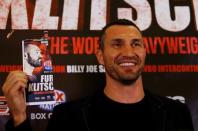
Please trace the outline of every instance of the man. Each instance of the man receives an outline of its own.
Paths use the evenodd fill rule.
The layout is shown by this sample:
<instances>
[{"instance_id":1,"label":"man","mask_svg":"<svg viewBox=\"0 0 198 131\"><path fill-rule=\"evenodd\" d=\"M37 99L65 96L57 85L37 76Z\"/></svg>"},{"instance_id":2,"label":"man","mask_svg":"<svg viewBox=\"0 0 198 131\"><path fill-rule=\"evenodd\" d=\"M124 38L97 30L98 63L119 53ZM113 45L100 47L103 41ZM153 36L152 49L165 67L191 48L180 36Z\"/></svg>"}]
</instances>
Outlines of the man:
<instances>
[{"instance_id":1,"label":"man","mask_svg":"<svg viewBox=\"0 0 198 131\"><path fill-rule=\"evenodd\" d=\"M111 23L104 27L101 39L101 48L97 53L97 58L100 64L103 64L106 70L106 85L104 89L100 90L91 97L76 101L63 104L55 107L53 114L47 128L47 131L63 130L72 131L80 130L81 131L98 131L113 130L126 131L126 130L137 131L193 131L192 122L188 108L182 103L158 96L152 94L143 88L142 78L141 74L144 66L146 54L141 32L137 26L130 21L122 19L115 22ZM8 105L13 115L13 120L8 122L7 127L7 131L16 130L30 130L29 121L27 121L25 104L23 98L23 91L27 82L26 75L22 72L16 71L9 74L6 81L3 86L3 91L8 100ZM19 108L19 105L24 108Z\"/></svg>"},{"instance_id":2,"label":"man","mask_svg":"<svg viewBox=\"0 0 198 131\"><path fill-rule=\"evenodd\" d=\"M42 59L43 57L41 49L39 47L38 43L34 42L30 43L25 43L24 41L24 48L23 61L23 65L24 69L23 69L26 74L27 75L29 76L29 80L35 80L36 78L35 72L34 72L36 68L42 67Z\"/></svg>"}]
</instances>

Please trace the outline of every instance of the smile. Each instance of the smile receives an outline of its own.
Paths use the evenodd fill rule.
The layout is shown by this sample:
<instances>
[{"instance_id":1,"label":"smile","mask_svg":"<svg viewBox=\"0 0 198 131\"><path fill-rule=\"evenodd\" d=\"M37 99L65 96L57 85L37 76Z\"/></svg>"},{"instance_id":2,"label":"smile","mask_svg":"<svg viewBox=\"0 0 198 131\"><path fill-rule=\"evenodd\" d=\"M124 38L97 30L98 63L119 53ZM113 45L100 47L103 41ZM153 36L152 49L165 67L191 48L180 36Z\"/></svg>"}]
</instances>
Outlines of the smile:
<instances>
[{"instance_id":1,"label":"smile","mask_svg":"<svg viewBox=\"0 0 198 131\"><path fill-rule=\"evenodd\" d=\"M125 63L122 63L118 64L122 67L125 67L134 66L137 64L132 62L128 63L129 62Z\"/></svg>"}]
</instances>

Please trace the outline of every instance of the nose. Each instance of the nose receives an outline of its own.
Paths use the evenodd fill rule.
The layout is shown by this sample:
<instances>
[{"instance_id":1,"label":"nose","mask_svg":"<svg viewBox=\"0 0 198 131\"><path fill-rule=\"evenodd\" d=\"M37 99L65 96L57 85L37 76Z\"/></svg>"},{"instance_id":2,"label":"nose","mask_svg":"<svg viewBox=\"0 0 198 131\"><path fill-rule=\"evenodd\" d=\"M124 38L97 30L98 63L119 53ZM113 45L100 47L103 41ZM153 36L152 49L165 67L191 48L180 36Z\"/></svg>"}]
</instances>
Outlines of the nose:
<instances>
[{"instance_id":1,"label":"nose","mask_svg":"<svg viewBox=\"0 0 198 131\"><path fill-rule=\"evenodd\" d=\"M122 54L125 56L134 56L135 55L134 48L129 44L125 44L125 46L123 48Z\"/></svg>"}]
</instances>

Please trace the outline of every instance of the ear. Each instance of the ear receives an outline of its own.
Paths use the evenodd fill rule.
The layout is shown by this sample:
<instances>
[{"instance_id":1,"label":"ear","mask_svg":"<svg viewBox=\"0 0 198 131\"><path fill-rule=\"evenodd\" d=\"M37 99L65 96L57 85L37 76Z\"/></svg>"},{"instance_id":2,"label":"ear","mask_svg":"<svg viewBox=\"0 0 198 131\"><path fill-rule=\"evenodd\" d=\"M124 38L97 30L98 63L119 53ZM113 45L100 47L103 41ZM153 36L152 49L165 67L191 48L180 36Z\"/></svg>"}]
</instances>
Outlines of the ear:
<instances>
[{"instance_id":1,"label":"ear","mask_svg":"<svg viewBox=\"0 0 198 131\"><path fill-rule=\"evenodd\" d=\"M28 57L27 53L24 53L24 58L27 59L28 59Z\"/></svg>"},{"instance_id":2,"label":"ear","mask_svg":"<svg viewBox=\"0 0 198 131\"><path fill-rule=\"evenodd\" d=\"M97 49L96 55L97 59L99 63L99 64L104 65L103 52L100 48L98 51Z\"/></svg>"}]
</instances>

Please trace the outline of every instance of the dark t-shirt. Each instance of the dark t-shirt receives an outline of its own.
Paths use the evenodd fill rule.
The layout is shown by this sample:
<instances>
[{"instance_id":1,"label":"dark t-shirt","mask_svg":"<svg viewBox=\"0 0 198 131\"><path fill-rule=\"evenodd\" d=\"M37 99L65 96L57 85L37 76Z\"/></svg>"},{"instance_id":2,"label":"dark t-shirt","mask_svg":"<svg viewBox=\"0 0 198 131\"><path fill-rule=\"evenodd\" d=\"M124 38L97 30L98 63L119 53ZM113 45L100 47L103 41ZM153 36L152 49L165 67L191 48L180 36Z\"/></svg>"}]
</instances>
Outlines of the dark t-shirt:
<instances>
[{"instance_id":1,"label":"dark t-shirt","mask_svg":"<svg viewBox=\"0 0 198 131\"><path fill-rule=\"evenodd\" d=\"M153 95L148 92L145 92L146 95L143 100L137 103L133 104L124 104L113 101L106 97L103 93L98 93L101 95L95 95L90 99L86 99L74 102L62 104L55 108L47 129L49 131L55 131L59 130L66 131L109 131L113 130L118 131L193 131L192 123L189 111L187 107L183 104L166 98ZM27 120L17 127L14 127L11 119L6 125L7 131L27 131L31 130L29 121Z\"/></svg>"},{"instance_id":2,"label":"dark t-shirt","mask_svg":"<svg viewBox=\"0 0 198 131\"><path fill-rule=\"evenodd\" d=\"M150 130L152 129L151 124L151 112L149 109L149 107L146 96L139 102L131 104L125 104L116 102L110 99L103 94L101 94L96 101L89 109L90 110L88 116L88 123L90 130L102 130L100 131L109 130L120 130L127 131L125 130L134 131L143 131Z\"/></svg>"}]
</instances>

